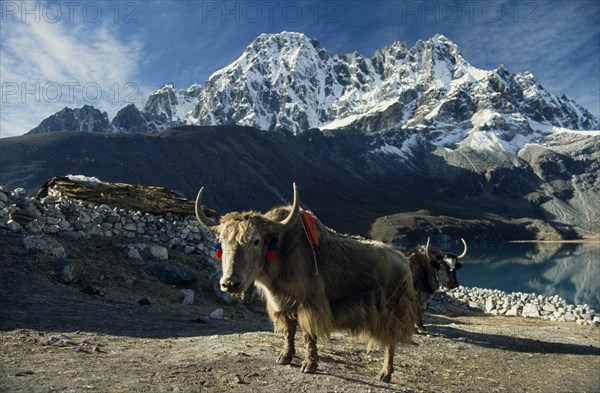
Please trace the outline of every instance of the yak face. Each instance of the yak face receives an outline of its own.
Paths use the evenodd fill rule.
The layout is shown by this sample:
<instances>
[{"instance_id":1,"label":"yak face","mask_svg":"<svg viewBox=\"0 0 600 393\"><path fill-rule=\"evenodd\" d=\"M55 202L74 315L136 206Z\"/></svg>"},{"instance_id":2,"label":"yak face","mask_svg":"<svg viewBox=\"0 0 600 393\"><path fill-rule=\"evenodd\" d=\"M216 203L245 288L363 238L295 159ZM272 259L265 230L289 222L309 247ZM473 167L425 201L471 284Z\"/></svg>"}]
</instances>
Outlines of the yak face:
<instances>
[{"instance_id":1,"label":"yak face","mask_svg":"<svg viewBox=\"0 0 600 393\"><path fill-rule=\"evenodd\" d=\"M426 251L429 256L431 265L434 269L437 281L438 281L439 285L449 289L453 289L459 286L458 279L457 281L456 273L463 265L458 261L466 256L467 250L466 242L462 238L461 240L464 246L464 251L459 255L448 253L435 253L430 250L429 243L429 238L426 247Z\"/></svg>"},{"instance_id":2,"label":"yak face","mask_svg":"<svg viewBox=\"0 0 600 393\"><path fill-rule=\"evenodd\" d=\"M223 275L220 281L221 291L234 293L246 291L260 273L264 265L269 241L273 236L265 231L267 225L258 218L237 220L224 220L215 232L221 245L222 251L221 259Z\"/></svg>"},{"instance_id":3,"label":"yak face","mask_svg":"<svg viewBox=\"0 0 600 393\"><path fill-rule=\"evenodd\" d=\"M463 265L458 260L457 255L448 253L446 254L441 254L435 255L435 259L430 260L432 267L434 267L439 285L449 289L453 289L459 286L456 273Z\"/></svg>"},{"instance_id":4,"label":"yak face","mask_svg":"<svg viewBox=\"0 0 600 393\"><path fill-rule=\"evenodd\" d=\"M201 199L204 188L201 188L196 199L195 211L199 223L215 234L221 246L222 252L221 256L223 275L220 281L221 290L226 292L237 293L246 291L253 283L265 266L267 253L271 242L276 242L280 234L290 229L299 215L299 199L295 182L293 186L294 194L294 201L289 215L280 222L272 220L257 212L249 212L241 213L235 212L224 215L218 225L206 216L201 206Z\"/></svg>"}]
</instances>

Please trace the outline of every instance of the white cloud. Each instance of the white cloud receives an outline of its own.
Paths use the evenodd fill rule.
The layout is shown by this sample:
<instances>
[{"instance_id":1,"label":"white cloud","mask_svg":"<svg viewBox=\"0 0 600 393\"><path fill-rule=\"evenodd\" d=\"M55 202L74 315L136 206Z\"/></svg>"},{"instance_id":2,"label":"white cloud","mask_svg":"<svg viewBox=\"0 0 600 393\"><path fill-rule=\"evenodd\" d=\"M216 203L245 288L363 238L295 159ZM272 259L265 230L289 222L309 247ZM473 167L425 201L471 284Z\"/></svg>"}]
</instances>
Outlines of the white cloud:
<instances>
[{"instance_id":1,"label":"white cloud","mask_svg":"<svg viewBox=\"0 0 600 393\"><path fill-rule=\"evenodd\" d=\"M108 112L112 117L117 110L132 100L137 100L138 106L143 103L142 95L147 90L137 79L144 46L136 39L124 40L119 37L116 24L105 21L94 23L85 20L61 21L52 24L45 18L27 18L24 24L19 16L3 15L1 27L0 70L2 91L0 117L0 136L4 137L22 134L37 125L44 118L66 106L77 107L87 104Z\"/></svg>"}]
</instances>

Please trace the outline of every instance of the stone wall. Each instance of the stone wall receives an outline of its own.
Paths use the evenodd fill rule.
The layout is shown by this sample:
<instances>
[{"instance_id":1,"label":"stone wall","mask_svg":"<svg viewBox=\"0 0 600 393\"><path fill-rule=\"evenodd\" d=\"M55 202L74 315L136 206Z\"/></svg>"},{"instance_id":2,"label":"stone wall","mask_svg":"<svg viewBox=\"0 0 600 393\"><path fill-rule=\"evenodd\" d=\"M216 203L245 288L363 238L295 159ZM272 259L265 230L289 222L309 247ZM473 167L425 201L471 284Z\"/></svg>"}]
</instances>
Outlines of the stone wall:
<instances>
[{"instance_id":1,"label":"stone wall","mask_svg":"<svg viewBox=\"0 0 600 393\"><path fill-rule=\"evenodd\" d=\"M189 254L202 254L206 256L212 255L213 236L199 225L195 217L168 213L162 216L120 208L112 208L105 204L95 205L72 201L56 189L48 189L48 195L40 200L26 196L26 190L19 188L9 192L0 185L0 235L7 232L38 234L43 233L75 238L87 238L91 236L139 238L161 243L169 248Z\"/></svg>"}]
</instances>

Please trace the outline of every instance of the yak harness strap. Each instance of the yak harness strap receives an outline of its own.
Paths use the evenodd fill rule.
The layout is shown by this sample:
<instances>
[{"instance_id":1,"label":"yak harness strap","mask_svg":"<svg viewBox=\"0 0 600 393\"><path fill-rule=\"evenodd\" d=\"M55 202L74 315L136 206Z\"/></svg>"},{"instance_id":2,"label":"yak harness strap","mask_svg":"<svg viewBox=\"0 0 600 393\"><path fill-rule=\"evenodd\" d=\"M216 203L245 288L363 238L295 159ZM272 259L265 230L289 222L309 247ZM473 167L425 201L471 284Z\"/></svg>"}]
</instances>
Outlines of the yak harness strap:
<instances>
[{"instance_id":1,"label":"yak harness strap","mask_svg":"<svg viewBox=\"0 0 600 393\"><path fill-rule=\"evenodd\" d=\"M318 275L317 256L316 258L315 246L319 246L319 240L315 225L313 215L309 212L301 209L301 222L307 238L312 249L315 269L315 276Z\"/></svg>"}]
</instances>

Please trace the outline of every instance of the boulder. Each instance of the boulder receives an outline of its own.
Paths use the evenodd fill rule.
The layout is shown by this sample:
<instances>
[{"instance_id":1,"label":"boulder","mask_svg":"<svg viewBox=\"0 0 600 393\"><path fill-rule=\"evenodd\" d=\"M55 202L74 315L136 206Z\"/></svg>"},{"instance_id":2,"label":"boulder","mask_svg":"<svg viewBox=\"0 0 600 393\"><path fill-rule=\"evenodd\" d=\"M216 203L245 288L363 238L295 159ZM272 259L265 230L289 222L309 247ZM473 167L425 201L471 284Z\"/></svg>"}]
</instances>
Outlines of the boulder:
<instances>
[{"instance_id":1,"label":"boulder","mask_svg":"<svg viewBox=\"0 0 600 393\"><path fill-rule=\"evenodd\" d=\"M180 285L192 283L195 279L192 270L182 263L174 261L166 261L162 262L150 261L148 263L148 267L160 281L170 285Z\"/></svg>"},{"instance_id":2,"label":"boulder","mask_svg":"<svg viewBox=\"0 0 600 393\"><path fill-rule=\"evenodd\" d=\"M56 240L48 236L44 235L31 235L29 236L25 236L23 239L25 249L31 250L35 250L51 255L55 257L62 257L66 256L66 252L63 246Z\"/></svg>"},{"instance_id":3,"label":"boulder","mask_svg":"<svg viewBox=\"0 0 600 393\"><path fill-rule=\"evenodd\" d=\"M138 243L128 244L127 252L129 257L134 259L143 260L151 259L154 260L168 260L168 251L165 247L155 244Z\"/></svg>"},{"instance_id":4,"label":"boulder","mask_svg":"<svg viewBox=\"0 0 600 393\"><path fill-rule=\"evenodd\" d=\"M188 305L193 304L194 300L195 292L191 289L183 289L178 291L179 296L180 294L182 304Z\"/></svg>"},{"instance_id":5,"label":"boulder","mask_svg":"<svg viewBox=\"0 0 600 393\"><path fill-rule=\"evenodd\" d=\"M527 304L523 307L522 316L527 317L540 317L540 312L538 307L534 304Z\"/></svg>"}]
</instances>

